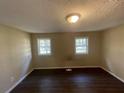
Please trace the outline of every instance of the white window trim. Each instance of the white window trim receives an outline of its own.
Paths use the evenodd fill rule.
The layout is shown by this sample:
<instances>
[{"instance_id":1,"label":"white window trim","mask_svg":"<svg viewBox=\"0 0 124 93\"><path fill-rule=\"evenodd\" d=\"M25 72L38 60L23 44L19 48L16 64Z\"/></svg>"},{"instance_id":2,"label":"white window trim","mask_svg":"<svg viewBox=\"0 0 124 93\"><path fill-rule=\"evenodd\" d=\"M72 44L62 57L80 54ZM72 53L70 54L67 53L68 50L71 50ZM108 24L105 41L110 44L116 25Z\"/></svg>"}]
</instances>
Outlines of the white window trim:
<instances>
[{"instance_id":1,"label":"white window trim","mask_svg":"<svg viewBox=\"0 0 124 93\"><path fill-rule=\"evenodd\" d=\"M89 38L85 36L86 37L83 36L81 37L75 37L75 43L74 46L75 44L74 50L75 48L75 55L85 55L89 54ZM77 53L76 50L76 39L85 39L83 38L87 39L87 52L85 53Z\"/></svg>"},{"instance_id":2,"label":"white window trim","mask_svg":"<svg viewBox=\"0 0 124 93\"><path fill-rule=\"evenodd\" d=\"M38 38L37 40L37 44L38 50L37 48L38 53L37 51L38 55L39 56L51 56L52 54L51 42L51 38ZM40 49L39 40L48 40L46 39L50 40L50 53L48 54L42 54L40 53Z\"/></svg>"}]
</instances>

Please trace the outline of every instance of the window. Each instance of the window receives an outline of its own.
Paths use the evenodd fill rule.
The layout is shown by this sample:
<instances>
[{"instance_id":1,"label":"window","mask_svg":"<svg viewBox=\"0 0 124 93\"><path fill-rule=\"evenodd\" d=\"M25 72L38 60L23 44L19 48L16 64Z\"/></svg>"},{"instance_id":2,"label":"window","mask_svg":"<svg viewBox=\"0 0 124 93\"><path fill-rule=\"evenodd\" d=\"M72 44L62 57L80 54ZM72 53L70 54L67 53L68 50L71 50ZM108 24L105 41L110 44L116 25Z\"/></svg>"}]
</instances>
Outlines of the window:
<instances>
[{"instance_id":1,"label":"window","mask_svg":"<svg viewBox=\"0 0 124 93\"><path fill-rule=\"evenodd\" d=\"M38 39L38 54L41 55L51 55L51 40L49 39Z\"/></svg>"},{"instance_id":2,"label":"window","mask_svg":"<svg viewBox=\"0 0 124 93\"><path fill-rule=\"evenodd\" d=\"M76 38L75 41L75 50L76 54L87 54L88 52L88 38L86 37L82 38Z\"/></svg>"}]
</instances>

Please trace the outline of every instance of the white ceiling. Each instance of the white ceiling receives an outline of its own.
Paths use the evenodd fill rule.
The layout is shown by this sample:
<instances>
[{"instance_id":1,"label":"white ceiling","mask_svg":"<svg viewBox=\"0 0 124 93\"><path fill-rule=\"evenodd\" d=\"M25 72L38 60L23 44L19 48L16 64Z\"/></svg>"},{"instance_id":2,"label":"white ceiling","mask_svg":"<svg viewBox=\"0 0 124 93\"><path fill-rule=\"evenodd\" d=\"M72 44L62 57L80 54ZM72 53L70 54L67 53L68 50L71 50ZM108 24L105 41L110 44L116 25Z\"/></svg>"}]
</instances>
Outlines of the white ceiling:
<instances>
[{"instance_id":1,"label":"white ceiling","mask_svg":"<svg viewBox=\"0 0 124 93\"><path fill-rule=\"evenodd\" d=\"M28 32L39 33L55 32L70 31L75 31L73 32L82 31L93 31L100 30L115 26L124 23L124 0L0 0L0 24L3 24L21 29L22 29ZM65 21L65 16L71 13L77 13L81 14L81 18L79 22L75 24L70 24Z\"/></svg>"}]
</instances>

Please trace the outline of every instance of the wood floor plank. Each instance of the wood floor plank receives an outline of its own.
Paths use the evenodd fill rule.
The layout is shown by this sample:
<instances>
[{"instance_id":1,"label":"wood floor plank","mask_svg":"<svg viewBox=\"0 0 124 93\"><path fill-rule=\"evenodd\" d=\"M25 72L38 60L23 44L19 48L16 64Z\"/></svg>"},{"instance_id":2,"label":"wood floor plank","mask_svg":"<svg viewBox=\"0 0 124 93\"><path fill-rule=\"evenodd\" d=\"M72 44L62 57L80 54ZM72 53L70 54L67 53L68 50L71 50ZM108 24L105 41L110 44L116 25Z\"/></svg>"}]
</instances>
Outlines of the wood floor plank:
<instances>
[{"instance_id":1,"label":"wood floor plank","mask_svg":"<svg viewBox=\"0 0 124 93\"><path fill-rule=\"evenodd\" d=\"M11 93L124 93L124 83L121 82L114 77L110 75L110 74L99 68L84 68L82 69L73 69L73 71L71 72L67 72L63 69L49 70L36 70L31 73L28 77L15 88Z\"/></svg>"}]
</instances>

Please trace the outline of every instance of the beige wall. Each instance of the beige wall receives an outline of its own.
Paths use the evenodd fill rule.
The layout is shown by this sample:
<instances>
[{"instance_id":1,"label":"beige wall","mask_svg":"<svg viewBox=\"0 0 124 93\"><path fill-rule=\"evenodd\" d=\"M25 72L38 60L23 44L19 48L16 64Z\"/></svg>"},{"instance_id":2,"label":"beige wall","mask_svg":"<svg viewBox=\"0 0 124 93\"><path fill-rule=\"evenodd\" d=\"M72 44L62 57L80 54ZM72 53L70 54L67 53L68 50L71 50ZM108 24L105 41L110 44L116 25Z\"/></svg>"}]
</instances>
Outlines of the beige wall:
<instances>
[{"instance_id":1,"label":"beige wall","mask_svg":"<svg viewBox=\"0 0 124 93\"><path fill-rule=\"evenodd\" d=\"M43 34L32 34L32 44L33 60L34 66L35 68L48 67L65 67L70 66L68 67L83 66L99 66L101 61L101 54L100 56L101 50L101 36L100 32L87 32L83 33L59 33ZM74 46L74 41L75 37L84 37L82 36L87 36L89 39L89 54L87 55L75 55ZM49 38L49 37L51 38L52 46L52 55L50 56L38 56L37 41L38 38Z\"/></svg>"},{"instance_id":2,"label":"beige wall","mask_svg":"<svg viewBox=\"0 0 124 93\"><path fill-rule=\"evenodd\" d=\"M0 93L4 93L7 90L26 74L33 68L39 68L58 67L68 67L89 66L101 66L108 70L112 72L116 75L124 80L124 25L110 29L107 30L102 32L97 32L67 33L59 33L39 34L31 34L32 48L32 54L31 56L31 53L30 34L24 32L17 29L12 28L0 25L0 76ZM74 41L75 37L84 37L82 36L90 38L89 39L89 54L87 55L75 55L74 46ZM37 41L38 38L51 38L52 46L52 55L50 56L38 56ZM32 63L31 61L33 61L33 67L32 68ZM33 60L32 60L32 56L33 55Z\"/></svg>"},{"instance_id":3,"label":"beige wall","mask_svg":"<svg viewBox=\"0 0 124 93\"><path fill-rule=\"evenodd\" d=\"M116 27L112 29L107 30L103 32L103 64L102 66L108 70L112 72L119 77L124 80L124 25L118 27Z\"/></svg>"},{"instance_id":4,"label":"beige wall","mask_svg":"<svg viewBox=\"0 0 124 93\"><path fill-rule=\"evenodd\" d=\"M31 70L31 58L32 60L31 54L30 37L30 35L24 32L20 31L17 29L12 28L0 25L0 93L5 93L5 91L6 91L10 88L21 78L27 73Z\"/></svg>"}]
</instances>

